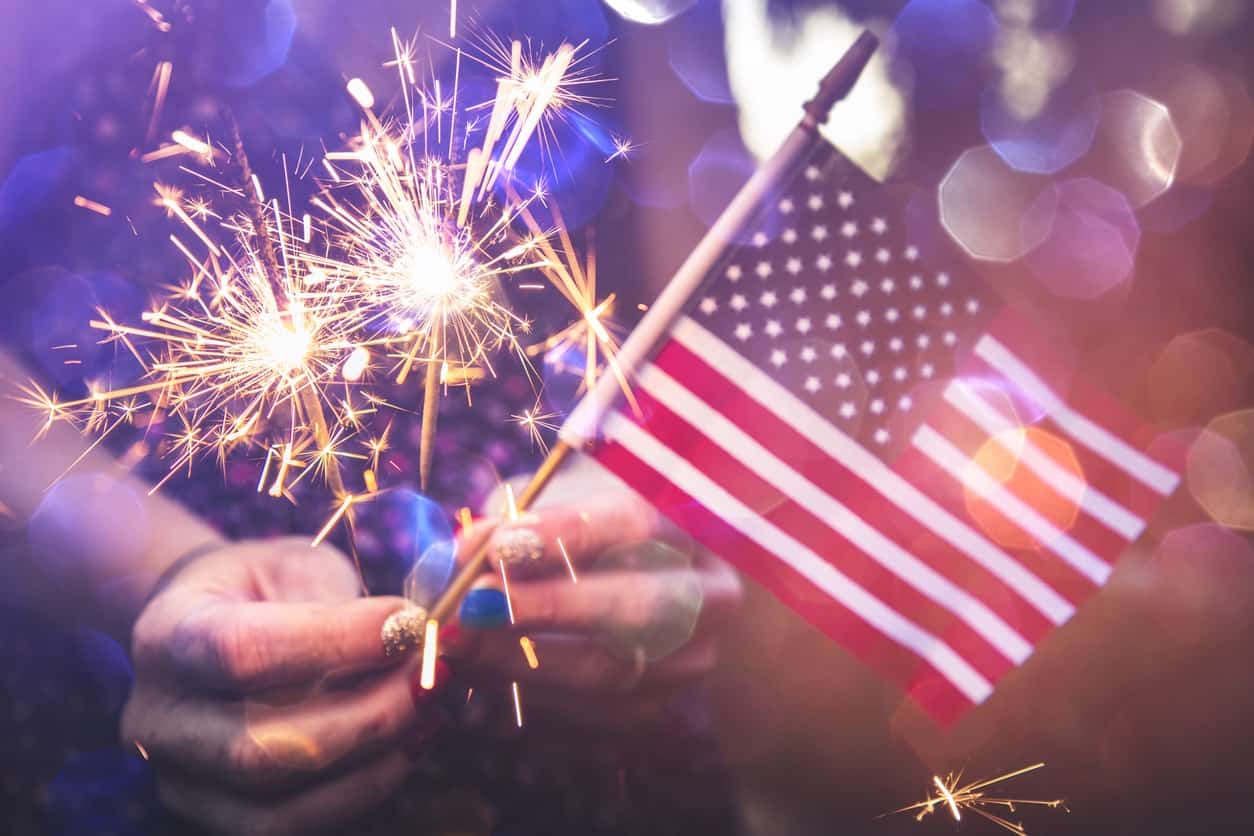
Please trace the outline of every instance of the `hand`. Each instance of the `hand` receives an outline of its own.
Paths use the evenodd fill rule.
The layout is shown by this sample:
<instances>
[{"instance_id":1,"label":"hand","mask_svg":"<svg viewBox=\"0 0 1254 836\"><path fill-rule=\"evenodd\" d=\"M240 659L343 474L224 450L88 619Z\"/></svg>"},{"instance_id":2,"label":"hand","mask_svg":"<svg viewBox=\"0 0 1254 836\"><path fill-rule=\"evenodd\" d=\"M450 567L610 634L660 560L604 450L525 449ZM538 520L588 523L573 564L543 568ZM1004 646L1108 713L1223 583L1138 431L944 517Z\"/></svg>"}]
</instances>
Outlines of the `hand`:
<instances>
[{"instance_id":1,"label":"hand","mask_svg":"<svg viewBox=\"0 0 1254 836\"><path fill-rule=\"evenodd\" d=\"M678 692L711 671L717 662L720 623L739 605L743 593L739 576L725 563L699 548L634 492L586 458L562 473L544 494L538 508L515 521L475 526L457 551L464 556L472 554L484 537L493 537L489 555L494 571L484 575L467 596L459 615L460 623L444 646L457 671L476 681L521 683L529 710L553 708L565 719L597 726L631 727L654 719ZM532 667L519 642L524 635L531 641L538 667ZM508 605L503 586L508 582Z\"/></svg>"},{"instance_id":2,"label":"hand","mask_svg":"<svg viewBox=\"0 0 1254 836\"><path fill-rule=\"evenodd\" d=\"M405 602L395 597L359 598L357 577L348 559L329 547L312 548L302 539L226 544L187 565L145 608L134 629L135 688L123 714L123 737L142 746L156 768L160 797L169 807L220 834L304 833L336 825L384 799L403 781L410 762L402 742L420 721L410 687L411 668L385 658L379 639L381 624Z\"/></svg>"}]
</instances>

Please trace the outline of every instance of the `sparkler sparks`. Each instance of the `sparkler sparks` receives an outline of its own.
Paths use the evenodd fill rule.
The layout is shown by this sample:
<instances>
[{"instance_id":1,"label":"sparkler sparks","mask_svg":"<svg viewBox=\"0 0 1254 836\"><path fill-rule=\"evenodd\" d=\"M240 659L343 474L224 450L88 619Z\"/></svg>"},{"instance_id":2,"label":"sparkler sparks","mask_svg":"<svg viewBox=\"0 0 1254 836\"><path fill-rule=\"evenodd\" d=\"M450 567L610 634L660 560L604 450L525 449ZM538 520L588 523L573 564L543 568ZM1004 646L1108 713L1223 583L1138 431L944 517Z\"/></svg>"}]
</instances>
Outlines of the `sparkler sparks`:
<instances>
[{"instance_id":1,"label":"sparkler sparks","mask_svg":"<svg viewBox=\"0 0 1254 836\"><path fill-rule=\"evenodd\" d=\"M947 810L956 822L961 821L963 811L974 813L1018 836L1028 836L1022 824L1006 818L1002 813L1009 815L1015 813L1017 807L1031 806L1066 809L1063 800L1043 800L999 797L990 796L986 791L989 787L1044 767L1045 763L1037 763L996 777L960 786L961 774L950 773L943 779L939 776L933 776L935 796L930 792L926 800L892 811L889 815L913 812L917 822L938 810Z\"/></svg>"}]
</instances>

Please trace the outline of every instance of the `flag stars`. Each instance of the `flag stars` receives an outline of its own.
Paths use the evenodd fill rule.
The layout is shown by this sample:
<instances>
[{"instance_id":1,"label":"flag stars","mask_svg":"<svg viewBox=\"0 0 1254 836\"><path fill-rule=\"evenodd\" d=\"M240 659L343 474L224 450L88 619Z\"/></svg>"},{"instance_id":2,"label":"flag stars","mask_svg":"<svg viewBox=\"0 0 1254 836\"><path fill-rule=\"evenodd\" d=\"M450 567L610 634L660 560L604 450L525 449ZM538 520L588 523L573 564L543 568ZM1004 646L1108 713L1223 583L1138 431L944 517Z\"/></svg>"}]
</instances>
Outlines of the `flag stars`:
<instances>
[{"instance_id":1,"label":"flag stars","mask_svg":"<svg viewBox=\"0 0 1254 836\"><path fill-rule=\"evenodd\" d=\"M772 308L777 304L778 300L777 294L773 291L767 290L762 293L759 298L759 303L764 307L768 309Z\"/></svg>"},{"instance_id":2,"label":"flag stars","mask_svg":"<svg viewBox=\"0 0 1254 836\"><path fill-rule=\"evenodd\" d=\"M851 220L843 223L841 227L840 234L847 239L851 239L857 236L858 232L858 228L857 223Z\"/></svg>"},{"instance_id":3,"label":"flag stars","mask_svg":"<svg viewBox=\"0 0 1254 836\"><path fill-rule=\"evenodd\" d=\"M787 355L785 351L781 349L773 349L770 354L770 362L777 368L784 366L787 362Z\"/></svg>"},{"instance_id":4,"label":"flag stars","mask_svg":"<svg viewBox=\"0 0 1254 836\"><path fill-rule=\"evenodd\" d=\"M874 217L871 222L870 228L873 233L877 235L882 235L886 233L887 229L887 221L882 217Z\"/></svg>"},{"instance_id":5,"label":"flag stars","mask_svg":"<svg viewBox=\"0 0 1254 836\"><path fill-rule=\"evenodd\" d=\"M890 294L895 290L895 282L890 278L886 277L880 281L880 288L883 293Z\"/></svg>"},{"instance_id":6,"label":"flag stars","mask_svg":"<svg viewBox=\"0 0 1254 836\"><path fill-rule=\"evenodd\" d=\"M873 369L868 371L867 371L864 377L865 381L870 385L877 385L880 381L880 373Z\"/></svg>"},{"instance_id":7,"label":"flag stars","mask_svg":"<svg viewBox=\"0 0 1254 836\"><path fill-rule=\"evenodd\" d=\"M934 375L935 371L934 366L930 363L925 363L920 366L919 373L922 378L929 379Z\"/></svg>"},{"instance_id":8,"label":"flag stars","mask_svg":"<svg viewBox=\"0 0 1254 836\"><path fill-rule=\"evenodd\" d=\"M874 354L875 348L874 342L870 340L864 340L860 346L860 350L863 355L868 357Z\"/></svg>"},{"instance_id":9,"label":"flag stars","mask_svg":"<svg viewBox=\"0 0 1254 836\"><path fill-rule=\"evenodd\" d=\"M759 261L755 268L755 274L761 279L766 279L773 273L773 267L769 261Z\"/></svg>"},{"instance_id":10,"label":"flag stars","mask_svg":"<svg viewBox=\"0 0 1254 836\"><path fill-rule=\"evenodd\" d=\"M753 330L750 324L742 322L738 324L734 330L734 336L742 342L749 340L753 335Z\"/></svg>"},{"instance_id":11,"label":"flag stars","mask_svg":"<svg viewBox=\"0 0 1254 836\"><path fill-rule=\"evenodd\" d=\"M895 308L888 308L885 312L885 320L890 323L894 323L898 321L899 317L899 311Z\"/></svg>"},{"instance_id":12,"label":"flag stars","mask_svg":"<svg viewBox=\"0 0 1254 836\"><path fill-rule=\"evenodd\" d=\"M951 282L950 276L945 272L941 272L936 277L936 283L938 287L948 287Z\"/></svg>"},{"instance_id":13,"label":"flag stars","mask_svg":"<svg viewBox=\"0 0 1254 836\"><path fill-rule=\"evenodd\" d=\"M784 198L779 201L778 206L780 212L784 214L789 214L793 212L795 208L794 201L790 198Z\"/></svg>"},{"instance_id":14,"label":"flag stars","mask_svg":"<svg viewBox=\"0 0 1254 836\"><path fill-rule=\"evenodd\" d=\"M828 239L828 228L824 225L817 225L812 228L811 235L812 239L816 241L822 241Z\"/></svg>"},{"instance_id":15,"label":"flag stars","mask_svg":"<svg viewBox=\"0 0 1254 836\"><path fill-rule=\"evenodd\" d=\"M874 414L882 414L885 408L884 400L876 398L869 402L869 410Z\"/></svg>"},{"instance_id":16,"label":"flag stars","mask_svg":"<svg viewBox=\"0 0 1254 836\"><path fill-rule=\"evenodd\" d=\"M855 200L853 194L847 191L842 191L838 193L837 203L841 209L849 209L854 204Z\"/></svg>"},{"instance_id":17,"label":"flag stars","mask_svg":"<svg viewBox=\"0 0 1254 836\"><path fill-rule=\"evenodd\" d=\"M798 332L802 334L808 334L812 327L811 319L807 317L801 317L796 322L795 327Z\"/></svg>"},{"instance_id":18,"label":"flag stars","mask_svg":"<svg viewBox=\"0 0 1254 836\"><path fill-rule=\"evenodd\" d=\"M898 401L898 408L902 411L908 411L912 408L913 404L912 398L908 395L902 395Z\"/></svg>"},{"instance_id":19,"label":"flag stars","mask_svg":"<svg viewBox=\"0 0 1254 836\"><path fill-rule=\"evenodd\" d=\"M862 255L859 251L853 250L847 252L845 258L845 263L848 267L855 268L861 265L863 260Z\"/></svg>"},{"instance_id":20,"label":"flag stars","mask_svg":"<svg viewBox=\"0 0 1254 836\"><path fill-rule=\"evenodd\" d=\"M902 382L905 381L908 375L906 368L903 366L898 366L893 371L892 375L894 380L898 382Z\"/></svg>"},{"instance_id":21,"label":"flag stars","mask_svg":"<svg viewBox=\"0 0 1254 836\"><path fill-rule=\"evenodd\" d=\"M978 300L971 298L966 301L965 306L967 313L973 315L979 312L980 306Z\"/></svg>"},{"instance_id":22,"label":"flag stars","mask_svg":"<svg viewBox=\"0 0 1254 836\"><path fill-rule=\"evenodd\" d=\"M853 402L849 401L844 401L839 408L839 414L844 418L848 420L856 416L857 410Z\"/></svg>"},{"instance_id":23,"label":"flag stars","mask_svg":"<svg viewBox=\"0 0 1254 836\"><path fill-rule=\"evenodd\" d=\"M808 376L803 385L806 390L811 394L817 393L821 389L821 384L818 378L814 376Z\"/></svg>"},{"instance_id":24,"label":"flag stars","mask_svg":"<svg viewBox=\"0 0 1254 836\"><path fill-rule=\"evenodd\" d=\"M767 235L764 231L758 231L753 236L751 240L754 247L759 247L759 248L764 246L768 243L769 239Z\"/></svg>"},{"instance_id":25,"label":"flag stars","mask_svg":"<svg viewBox=\"0 0 1254 836\"><path fill-rule=\"evenodd\" d=\"M829 301L835 298L837 294L837 290L835 284L829 283L822 286L820 293L821 298Z\"/></svg>"},{"instance_id":26,"label":"flag stars","mask_svg":"<svg viewBox=\"0 0 1254 836\"><path fill-rule=\"evenodd\" d=\"M764 331L769 337L774 338L778 337L782 333L783 329L779 321L777 320L768 320L765 326Z\"/></svg>"},{"instance_id":27,"label":"flag stars","mask_svg":"<svg viewBox=\"0 0 1254 836\"><path fill-rule=\"evenodd\" d=\"M931 340L928 334L920 334L916 340L916 344L919 349L927 349L930 345Z\"/></svg>"},{"instance_id":28,"label":"flag stars","mask_svg":"<svg viewBox=\"0 0 1254 836\"><path fill-rule=\"evenodd\" d=\"M797 240L798 234L795 228L789 228L784 230L781 236L784 243L789 244L794 244Z\"/></svg>"},{"instance_id":29,"label":"flag stars","mask_svg":"<svg viewBox=\"0 0 1254 836\"><path fill-rule=\"evenodd\" d=\"M942 317L950 317L953 313L953 305L948 302L944 302L937 308Z\"/></svg>"},{"instance_id":30,"label":"flag stars","mask_svg":"<svg viewBox=\"0 0 1254 836\"><path fill-rule=\"evenodd\" d=\"M861 310L856 315L855 320L860 326L865 327L869 325L872 318L870 312L866 310Z\"/></svg>"},{"instance_id":31,"label":"flag stars","mask_svg":"<svg viewBox=\"0 0 1254 836\"><path fill-rule=\"evenodd\" d=\"M800 286L792 289L789 295L790 301L798 305L802 304L806 301L807 295L805 288Z\"/></svg>"},{"instance_id":32,"label":"flag stars","mask_svg":"<svg viewBox=\"0 0 1254 836\"><path fill-rule=\"evenodd\" d=\"M915 320L920 321L926 318L926 306L919 304L921 305L915 305L912 310L912 316Z\"/></svg>"},{"instance_id":33,"label":"flag stars","mask_svg":"<svg viewBox=\"0 0 1254 836\"><path fill-rule=\"evenodd\" d=\"M820 194L810 194L807 201L808 208L813 211L818 211L824 207L824 200Z\"/></svg>"},{"instance_id":34,"label":"flag stars","mask_svg":"<svg viewBox=\"0 0 1254 836\"><path fill-rule=\"evenodd\" d=\"M807 181L813 182L818 180L822 174L820 170L817 166L812 165L805 167L804 176Z\"/></svg>"},{"instance_id":35,"label":"flag stars","mask_svg":"<svg viewBox=\"0 0 1254 836\"><path fill-rule=\"evenodd\" d=\"M868 292L868 285L863 279L855 279L851 285L850 291L855 297L860 298Z\"/></svg>"},{"instance_id":36,"label":"flag stars","mask_svg":"<svg viewBox=\"0 0 1254 836\"><path fill-rule=\"evenodd\" d=\"M730 307L737 312L742 311L747 308L749 303L744 295L737 293L732 296L729 301Z\"/></svg>"},{"instance_id":37,"label":"flag stars","mask_svg":"<svg viewBox=\"0 0 1254 836\"><path fill-rule=\"evenodd\" d=\"M890 440L890 435L886 429L881 428L876 430L873 436L874 441L882 446L887 444Z\"/></svg>"},{"instance_id":38,"label":"flag stars","mask_svg":"<svg viewBox=\"0 0 1254 836\"><path fill-rule=\"evenodd\" d=\"M898 353L904 348L903 340L899 337L894 337L890 339L888 344L890 351Z\"/></svg>"},{"instance_id":39,"label":"flag stars","mask_svg":"<svg viewBox=\"0 0 1254 836\"><path fill-rule=\"evenodd\" d=\"M942 335L942 340L946 346L952 347L956 344L957 340L956 334L951 331L947 331Z\"/></svg>"},{"instance_id":40,"label":"flag stars","mask_svg":"<svg viewBox=\"0 0 1254 836\"><path fill-rule=\"evenodd\" d=\"M799 353L799 356L802 361L806 363L813 363L817 358L817 353L813 346L804 346Z\"/></svg>"},{"instance_id":41,"label":"flag stars","mask_svg":"<svg viewBox=\"0 0 1254 836\"><path fill-rule=\"evenodd\" d=\"M831 330L838 330L842 325L842 319L837 313L829 313L825 319L825 327Z\"/></svg>"},{"instance_id":42,"label":"flag stars","mask_svg":"<svg viewBox=\"0 0 1254 836\"><path fill-rule=\"evenodd\" d=\"M713 297L707 296L702 299L699 305L699 308L702 313L708 316L713 314L718 310L719 306L717 300Z\"/></svg>"},{"instance_id":43,"label":"flag stars","mask_svg":"<svg viewBox=\"0 0 1254 836\"><path fill-rule=\"evenodd\" d=\"M832 267L833 261L830 254L824 253L816 257L815 266L821 271L827 272Z\"/></svg>"},{"instance_id":44,"label":"flag stars","mask_svg":"<svg viewBox=\"0 0 1254 836\"><path fill-rule=\"evenodd\" d=\"M790 257L786 262L785 268L788 273L795 276L801 272L802 268L802 260L797 257Z\"/></svg>"},{"instance_id":45,"label":"flag stars","mask_svg":"<svg viewBox=\"0 0 1254 836\"><path fill-rule=\"evenodd\" d=\"M908 283L910 288L913 290L918 290L922 288L924 283L923 278L919 275L916 274L909 277Z\"/></svg>"},{"instance_id":46,"label":"flag stars","mask_svg":"<svg viewBox=\"0 0 1254 836\"><path fill-rule=\"evenodd\" d=\"M829 351L832 358L839 360L846 358L848 355L847 347L841 343L837 343L832 345Z\"/></svg>"},{"instance_id":47,"label":"flag stars","mask_svg":"<svg viewBox=\"0 0 1254 836\"><path fill-rule=\"evenodd\" d=\"M737 264L733 264L728 267L725 273L726 277L732 282L736 282L741 279L743 274L741 266Z\"/></svg>"},{"instance_id":48,"label":"flag stars","mask_svg":"<svg viewBox=\"0 0 1254 836\"><path fill-rule=\"evenodd\" d=\"M908 261L917 261L919 257L919 251L917 247L913 245L908 245L903 251L903 257Z\"/></svg>"},{"instance_id":49,"label":"flag stars","mask_svg":"<svg viewBox=\"0 0 1254 836\"><path fill-rule=\"evenodd\" d=\"M848 373L842 372L835 376L834 382L837 387L841 389L846 389L850 387L852 383L852 379Z\"/></svg>"},{"instance_id":50,"label":"flag stars","mask_svg":"<svg viewBox=\"0 0 1254 836\"><path fill-rule=\"evenodd\" d=\"M881 264L887 264L891 259L891 252L886 248L879 248L876 252L875 257L877 262Z\"/></svg>"}]
</instances>

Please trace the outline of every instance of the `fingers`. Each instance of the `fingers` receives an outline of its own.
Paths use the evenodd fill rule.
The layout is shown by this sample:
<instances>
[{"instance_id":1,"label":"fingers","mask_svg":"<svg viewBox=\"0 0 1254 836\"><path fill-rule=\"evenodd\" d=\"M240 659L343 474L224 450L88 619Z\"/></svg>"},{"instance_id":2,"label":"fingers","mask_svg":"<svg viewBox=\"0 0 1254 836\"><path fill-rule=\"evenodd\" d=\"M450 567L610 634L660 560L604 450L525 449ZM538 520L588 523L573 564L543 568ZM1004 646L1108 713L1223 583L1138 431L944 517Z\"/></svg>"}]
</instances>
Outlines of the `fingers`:
<instances>
[{"instance_id":1,"label":"fingers","mask_svg":"<svg viewBox=\"0 0 1254 836\"><path fill-rule=\"evenodd\" d=\"M415 725L418 719L410 684L411 670L398 668L355 690L326 691L288 704L251 699L229 703L197 696L172 700L150 691L141 691L127 707L123 727L127 738L139 741L157 764L177 764L181 770L248 793L283 791L312 781L322 771L338 769L397 744Z\"/></svg>"},{"instance_id":2,"label":"fingers","mask_svg":"<svg viewBox=\"0 0 1254 836\"><path fill-rule=\"evenodd\" d=\"M278 685L320 680L328 675L367 670L395 663L386 656L379 636L386 617L406 604L398 597L371 597L336 603L253 601L239 603L227 601L211 603L181 617L173 626L140 619L134 638L137 666L156 665L181 683L219 691L246 691Z\"/></svg>"},{"instance_id":3,"label":"fingers","mask_svg":"<svg viewBox=\"0 0 1254 836\"><path fill-rule=\"evenodd\" d=\"M571 699L573 694L626 695L641 699L667 696L711 672L717 662L717 642L711 637L699 638L659 662L646 663L643 656L630 656L612 651L592 637L564 633L529 635L538 666L533 668L521 648L516 633L506 631L479 635L472 652L458 662L458 670L472 683L516 681L528 688L529 701L532 687Z\"/></svg>"},{"instance_id":4,"label":"fingers","mask_svg":"<svg viewBox=\"0 0 1254 836\"><path fill-rule=\"evenodd\" d=\"M515 566L532 565L551 571L566 571L570 566L577 567L611 547L674 537L674 528L652 506L635 494L618 496L599 496L580 503L557 506L522 513L517 520L503 520L490 531L489 557L494 564L503 560L509 569ZM472 554L485 535L476 531L461 550L464 555Z\"/></svg>"},{"instance_id":5,"label":"fingers","mask_svg":"<svg viewBox=\"0 0 1254 836\"><path fill-rule=\"evenodd\" d=\"M402 751L394 751L354 770L282 799L250 799L167 771L159 777L158 790L162 801L173 810L200 823L214 833L236 836L279 836L332 831L384 801L398 789L409 772L410 760Z\"/></svg>"},{"instance_id":6,"label":"fingers","mask_svg":"<svg viewBox=\"0 0 1254 836\"><path fill-rule=\"evenodd\" d=\"M708 570L664 570L652 572L603 572L582 576L577 584L560 577L510 582L509 595L514 625L521 629L581 629L644 630L654 624L668 623L685 616L695 623L697 614L706 619L718 619L738 604L742 593L739 580L732 570L721 567ZM503 584L499 577L486 575L468 597L464 610L488 597L481 590L502 590Z\"/></svg>"}]
</instances>

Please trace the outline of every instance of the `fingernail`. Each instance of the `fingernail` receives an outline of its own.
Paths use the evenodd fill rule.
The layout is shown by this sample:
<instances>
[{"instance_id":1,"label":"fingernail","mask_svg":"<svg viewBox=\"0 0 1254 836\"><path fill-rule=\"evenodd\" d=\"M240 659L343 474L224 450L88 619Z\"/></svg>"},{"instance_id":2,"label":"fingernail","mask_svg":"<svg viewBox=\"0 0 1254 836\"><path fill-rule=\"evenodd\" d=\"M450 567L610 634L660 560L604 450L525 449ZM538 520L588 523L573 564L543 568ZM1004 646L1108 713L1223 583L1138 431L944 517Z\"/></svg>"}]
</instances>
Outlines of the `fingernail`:
<instances>
[{"instance_id":1,"label":"fingernail","mask_svg":"<svg viewBox=\"0 0 1254 836\"><path fill-rule=\"evenodd\" d=\"M492 541L492 553L497 561L504 564L509 571L527 571L542 558L544 551L544 542L539 532L532 528L515 524L500 528L494 533Z\"/></svg>"},{"instance_id":2,"label":"fingernail","mask_svg":"<svg viewBox=\"0 0 1254 836\"><path fill-rule=\"evenodd\" d=\"M464 656L470 643L467 635L455 622L441 627L439 634L440 655L455 659Z\"/></svg>"},{"instance_id":3,"label":"fingernail","mask_svg":"<svg viewBox=\"0 0 1254 836\"><path fill-rule=\"evenodd\" d=\"M496 629L509 624L508 606L505 595L501 590L491 587L472 588L466 596L459 611L459 620L464 627L472 629Z\"/></svg>"},{"instance_id":4,"label":"fingernail","mask_svg":"<svg viewBox=\"0 0 1254 836\"><path fill-rule=\"evenodd\" d=\"M399 655L420 646L423 640L427 618L427 610L417 606L407 606L393 613L386 619L381 631L381 638L386 656L391 657Z\"/></svg>"}]
</instances>

